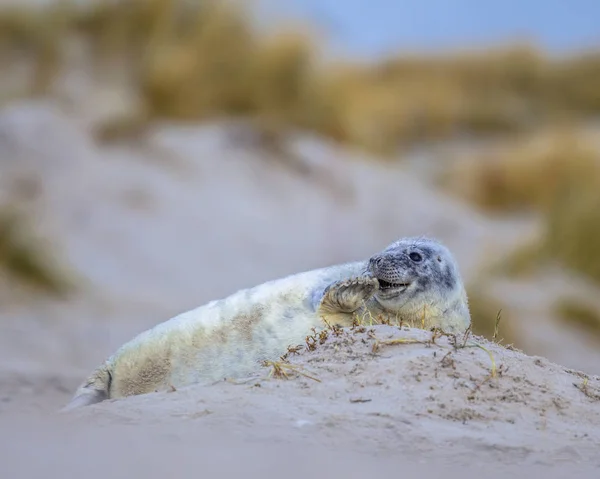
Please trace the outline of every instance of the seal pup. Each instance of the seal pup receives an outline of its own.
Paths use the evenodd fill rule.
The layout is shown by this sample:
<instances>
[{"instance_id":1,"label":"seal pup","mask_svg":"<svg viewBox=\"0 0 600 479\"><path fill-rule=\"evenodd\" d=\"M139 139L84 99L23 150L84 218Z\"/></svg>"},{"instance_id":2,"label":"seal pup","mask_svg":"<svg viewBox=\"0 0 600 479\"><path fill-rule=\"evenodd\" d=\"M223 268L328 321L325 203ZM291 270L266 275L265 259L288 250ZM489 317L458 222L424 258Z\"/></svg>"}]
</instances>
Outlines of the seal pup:
<instances>
[{"instance_id":1,"label":"seal pup","mask_svg":"<svg viewBox=\"0 0 600 479\"><path fill-rule=\"evenodd\" d=\"M436 240L425 238L402 238L367 260L336 265L296 274L239 291L223 299L213 301L174 317L140 334L122 346L100 366L80 385L71 401L63 410L93 404L107 399L120 398L199 383L206 384L229 378L240 378L256 372L262 361L278 359L292 345L302 343L313 328L321 329L328 325L351 326L358 316L367 314L419 324L424 320L427 327L438 327L448 332L465 331L471 323L466 294L456 261L448 249Z\"/></svg>"}]
</instances>

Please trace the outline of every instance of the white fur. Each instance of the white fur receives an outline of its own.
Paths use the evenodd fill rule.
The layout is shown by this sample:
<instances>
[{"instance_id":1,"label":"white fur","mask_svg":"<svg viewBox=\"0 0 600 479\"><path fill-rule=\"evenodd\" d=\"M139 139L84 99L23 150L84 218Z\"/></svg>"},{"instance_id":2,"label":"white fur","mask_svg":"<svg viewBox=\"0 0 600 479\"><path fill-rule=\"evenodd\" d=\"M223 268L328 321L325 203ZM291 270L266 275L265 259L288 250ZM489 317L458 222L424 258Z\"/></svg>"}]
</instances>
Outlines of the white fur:
<instances>
[{"instance_id":1,"label":"white fur","mask_svg":"<svg viewBox=\"0 0 600 479\"><path fill-rule=\"evenodd\" d=\"M98 389L107 389L106 395L109 399L130 395L116 387L126 379L140 375L140 369L152 358L166 359L164 351L168 351L169 371L165 378L156 384L151 384L153 377L146 382L160 390L172 386L176 388L194 383L206 384L227 378L237 378L255 372L259 363L266 359L277 360L285 351L289 345L303 344L312 327L322 327L323 323L316 311L324 289L330 284L348 277L360 275L365 267L365 262L355 262L304 272L264 283L253 288L241 290L224 299L212 301L204 305L176 316L138 335L118 349L77 391L68 408L91 404L107 398ZM253 306L267 308L267 314L260 315L246 330L239 317L252 310ZM109 390L107 370L111 373L112 386ZM236 326L241 327L240 332L235 330ZM269 329L268 334L263 331Z\"/></svg>"}]
</instances>

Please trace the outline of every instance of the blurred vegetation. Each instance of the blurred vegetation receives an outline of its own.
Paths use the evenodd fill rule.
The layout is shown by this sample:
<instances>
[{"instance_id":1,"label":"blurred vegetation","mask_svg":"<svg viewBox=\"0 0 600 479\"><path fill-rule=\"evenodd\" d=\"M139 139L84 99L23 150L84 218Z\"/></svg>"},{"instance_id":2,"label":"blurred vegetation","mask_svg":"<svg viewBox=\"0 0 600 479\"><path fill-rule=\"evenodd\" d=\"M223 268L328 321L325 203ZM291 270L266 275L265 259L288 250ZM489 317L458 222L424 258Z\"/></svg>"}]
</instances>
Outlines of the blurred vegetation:
<instances>
[{"instance_id":1,"label":"blurred vegetation","mask_svg":"<svg viewBox=\"0 0 600 479\"><path fill-rule=\"evenodd\" d=\"M0 270L8 279L50 294L62 296L72 289L72 285L66 275L48 256L43 245L31 233L25 225L21 215L12 210L4 208L0 213Z\"/></svg>"},{"instance_id":2,"label":"blurred vegetation","mask_svg":"<svg viewBox=\"0 0 600 479\"><path fill-rule=\"evenodd\" d=\"M572 298L564 298L556 304L556 311L561 319L572 324L577 325L596 337L600 337L600 311L594 307Z\"/></svg>"},{"instance_id":3,"label":"blurred vegetation","mask_svg":"<svg viewBox=\"0 0 600 479\"><path fill-rule=\"evenodd\" d=\"M48 94L72 66L73 44L83 45L86 58L98 72L122 74L136 99L137 109L100 126L100 137L107 139L138 132L157 118L193 121L227 117L249 117L273 138L295 128L311 131L383 156L391 155L418 142L444 139L466 134L484 137L503 135L506 146L501 151L462 163L451 173L450 188L491 211L535 211L544 215L547 233L541 249L600 282L600 254L592 247L600 238L598 151L559 125L579 125L600 115L600 51L555 58L526 44L439 55L399 55L372 63L324 61L314 37L308 30L283 28L273 33L259 32L252 23L248 3L220 0L112 0L75 3L67 0L52 3L49 7L17 6L0 8L0 65L4 72L23 71L19 92L1 92L0 98L22 95ZM0 91L8 80L0 77Z\"/></svg>"},{"instance_id":4,"label":"blurred vegetation","mask_svg":"<svg viewBox=\"0 0 600 479\"><path fill-rule=\"evenodd\" d=\"M556 197L563 199L564 195L572 195L584 187L595 188L600 182L600 158L598 146L594 145L581 134L569 127L555 127L546 129L524 137L508 141L491 151L464 158L456 163L442 178L442 185L454 193L476 204L487 212L536 211L548 212L557 208Z\"/></svg>"},{"instance_id":5,"label":"blurred vegetation","mask_svg":"<svg viewBox=\"0 0 600 479\"><path fill-rule=\"evenodd\" d=\"M522 243L507 255L497 259L490 264L487 270L492 275L496 274L501 276L522 277L532 276L539 271L539 266L543 264L546 259L540 242L535 240Z\"/></svg>"},{"instance_id":6,"label":"blurred vegetation","mask_svg":"<svg viewBox=\"0 0 600 479\"><path fill-rule=\"evenodd\" d=\"M600 148L588 138L570 129L552 129L515 141L493 153L466 159L450 169L442 182L447 189L473 202L488 212L515 212L530 211L542 215L544 232L542 240L538 244L528 245L514 255L505 266L512 271L527 271L533 263L539 263L542 258L556 260L600 283L600 251L593 246L600 243Z\"/></svg>"},{"instance_id":7,"label":"blurred vegetation","mask_svg":"<svg viewBox=\"0 0 600 479\"><path fill-rule=\"evenodd\" d=\"M600 53L589 53L570 58L552 59L526 44L475 52L422 57L399 56L371 64L356 63L338 64L320 61L313 35L300 30L283 29L272 34L259 34L252 23L247 5L241 2L202 0L193 2L181 0L109 0L90 2L77 6L71 1L60 1L43 11L38 7L3 7L0 11L0 56L3 65L28 59L34 67L28 94L47 92L66 64L68 47L75 39L86 44L97 67L125 69L143 105L138 113L140 124L156 118L199 120L219 116L246 115L282 129L304 128L380 154L395 153L399 148L424 139L438 139L461 133L491 134L527 131L532 126L567 118L581 119L600 113L600 93L597 80L600 73ZM130 119L107 129L113 137L120 126L135 130Z\"/></svg>"},{"instance_id":8,"label":"blurred vegetation","mask_svg":"<svg viewBox=\"0 0 600 479\"><path fill-rule=\"evenodd\" d=\"M576 181L567 182L564 186L563 192L559 193L545 215L545 233L542 249L547 256L558 260L600 284L600 251L597 246L600 242L600 192L598 188L600 184L600 176L582 176Z\"/></svg>"}]
</instances>

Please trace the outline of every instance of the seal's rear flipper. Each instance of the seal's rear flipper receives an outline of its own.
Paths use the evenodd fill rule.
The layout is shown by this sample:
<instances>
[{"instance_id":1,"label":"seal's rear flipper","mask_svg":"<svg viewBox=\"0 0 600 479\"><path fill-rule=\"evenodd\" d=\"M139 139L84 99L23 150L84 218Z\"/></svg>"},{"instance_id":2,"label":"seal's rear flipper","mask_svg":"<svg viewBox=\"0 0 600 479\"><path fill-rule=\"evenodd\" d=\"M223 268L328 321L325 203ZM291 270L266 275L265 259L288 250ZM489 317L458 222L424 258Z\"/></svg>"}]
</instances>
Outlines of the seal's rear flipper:
<instances>
[{"instance_id":1,"label":"seal's rear flipper","mask_svg":"<svg viewBox=\"0 0 600 479\"><path fill-rule=\"evenodd\" d=\"M101 402L108 398L104 391L99 390L82 388L77 393L71 400L67 405L60 410L62 412L66 412L86 406Z\"/></svg>"},{"instance_id":2,"label":"seal's rear flipper","mask_svg":"<svg viewBox=\"0 0 600 479\"><path fill-rule=\"evenodd\" d=\"M77 390L74 396L71 400L65 407L61 409L61 412L65 412L82 407L98 403L103 401L109 398L109 394L112 378L107 366L103 365L94 372Z\"/></svg>"}]
</instances>

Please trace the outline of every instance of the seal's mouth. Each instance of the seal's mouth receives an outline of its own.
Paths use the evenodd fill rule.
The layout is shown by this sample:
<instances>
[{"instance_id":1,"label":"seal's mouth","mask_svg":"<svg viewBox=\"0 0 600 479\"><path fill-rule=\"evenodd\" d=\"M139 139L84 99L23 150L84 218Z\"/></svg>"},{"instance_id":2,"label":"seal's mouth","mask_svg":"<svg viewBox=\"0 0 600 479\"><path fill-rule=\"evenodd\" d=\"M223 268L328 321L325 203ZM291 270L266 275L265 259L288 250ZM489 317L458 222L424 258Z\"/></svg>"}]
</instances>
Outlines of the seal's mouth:
<instances>
[{"instance_id":1,"label":"seal's mouth","mask_svg":"<svg viewBox=\"0 0 600 479\"><path fill-rule=\"evenodd\" d=\"M386 293L386 292L397 291L402 292L406 290L411 283L392 283L378 278L379 287L380 291Z\"/></svg>"}]
</instances>

